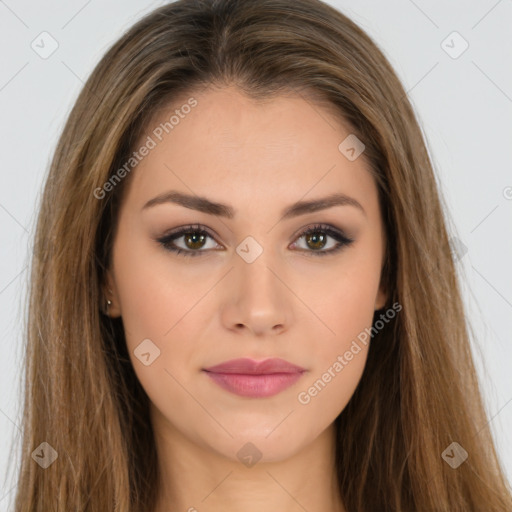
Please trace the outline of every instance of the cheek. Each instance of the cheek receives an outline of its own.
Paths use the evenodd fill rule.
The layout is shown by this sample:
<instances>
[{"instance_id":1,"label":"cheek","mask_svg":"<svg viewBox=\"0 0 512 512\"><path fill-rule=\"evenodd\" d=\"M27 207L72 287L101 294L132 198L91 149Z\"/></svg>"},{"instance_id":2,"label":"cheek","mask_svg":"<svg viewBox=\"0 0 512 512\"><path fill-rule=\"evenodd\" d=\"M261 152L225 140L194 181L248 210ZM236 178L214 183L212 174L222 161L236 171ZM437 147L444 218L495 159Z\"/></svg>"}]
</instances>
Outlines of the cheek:
<instances>
[{"instance_id":1,"label":"cheek","mask_svg":"<svg viewBox=\"0 0 512 512\"><path fill-rule=\"evenodd\" d=\"M352 340L367 328L371 327L375 310L375 303L378 291L380 278L380 261L376 258L368 258L361 252L354 252L352 257L347 258L335 273L335 277L331 276L325 281L321 291L317 295L315 310L319 312L319 316L328 329L323 329L325 333L324 338L325 342L322 346L322 350L331 358L334 352L348 349Z\"/></svg>"},{"instance_id":2,"label":"cheek","mask_svg":"<svg viewBox=\"0 0 512 512\"><path fill-rule=\"evenodd\" d=\"M188 386L190 380L195 377L190 367L197 358L198 347L190 341L200 339L202 307L201 299L208 290L195 280L193 274L180 271L177 266L171 264L170 257L139 238L131 241L127 234L120 231L118 240L114 250L114 261L116 284L122 311L122 319L128 352L135 372L140 382L152 401L165 404L171 397L178 404L182 399L184 406L188 398L178 383Z\"/></svg>"},{"instance_id":3,"label":"cheek","mask_svg":"<svg viewBox=\"0 0 512 512\"><path fill-rule=\"evenodd\" d=\"M191 275L185 275L172 263L171 256L155 246L153 241L144 239L142 235L132 236L125 228L125 232L120 231L118 240L114 252L114 260L116 283L121 304L123 323L126 333L128 345L138 344L143 338L151 338L160 344L171 337L187 313L200 298L200 290Z\"/></svg>"},{"instance_id":4,"label":"cheek","mask_svg":"<svg viewBox=\"0 0 512 512\"><path fill-rule=\"evenodd\" d=\"M365 367L371 336L371 330L375 308L375 303L380 277L380 260L376 257L365 257L372 252L354 252L354 257L346 259L345 264L336 274L336 279L330 280L330 289L324 289L325 300L320 300L315 307L320 313L320 317L329 330L322 328L327 334L321 337L316 345L315 354L315 366L297 398L302 407L306 408L308 413L328 421L334 419L344 408L350 399L359 382ZM377 250L373 254L381 255Z\"/></svg>"},{"instance_id":5,"label":"cheek","mask_svg":"<svg viewBox=\"0 0 512 512\"><path fill-rule=\"evenodd\" d=\"M330 301L326 308L329 315L331 330L335 332L330 336L330 343L327 344L331 353L334 350L342 350L366 328L371 327L372 322L375 309L376 284L373 280L365 282L360 279L353 279L341 281L336 291L331 294Z\"/></svg>"},{"instance_id":6,"label":"cheek","mask_svg":"<svg viewBox=\"0 0 512 512\"><path fill-rule=\"evenodd\" d=\"M346 406L353 394L360 380L364 370L371 340L371 331L377 282L370 273L355 272L341 277L329 295L329 301L325 303L322 312L322 318L333 332L321 337L315 345L315 363L310 376L306 379L297 396L297 402L307 416L318 420L320 424L330 424Z\"/></svg>"},{"instance_id":7,"label":"cheek","mask_svg":"<svg viewBox=\"0 0 512 512\"><path fill-rule=\"evenodd\" d=\"M333 353L326 364L316 372L312 372L310 378L305 380L304 384L299 390L296 398L297 410L297 418L302 417L312 431L322 425L330 425L345 408L352 397L360 381L366 362L368 347L360 343L356 343L347 351L337 351ZM350 360L346 357L348 352L350 356Z\"/></svg>"}]
</instances>

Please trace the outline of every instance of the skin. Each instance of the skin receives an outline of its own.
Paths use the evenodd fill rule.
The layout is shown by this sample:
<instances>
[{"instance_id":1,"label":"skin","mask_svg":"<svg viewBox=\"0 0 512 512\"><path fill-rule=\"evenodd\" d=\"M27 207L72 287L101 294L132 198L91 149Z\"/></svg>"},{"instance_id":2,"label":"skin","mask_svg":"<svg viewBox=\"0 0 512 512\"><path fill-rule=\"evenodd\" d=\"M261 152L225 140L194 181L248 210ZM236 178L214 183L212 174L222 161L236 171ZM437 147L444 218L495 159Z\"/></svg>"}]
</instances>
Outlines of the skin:
<instances>
[{"instance_id":1,"label":"skin","mask_svg":"<svg viewBox=\"0 0 512 512\"><path fill-rule=\"evenodd\" d=\"M372 323L374 311L385 306L386 293L379 284L384 260L385 236L376 187L363 155L350 162L337 147L351 132L325 110L300 96L280 96L260 105L232 86L221 89L207 88L193 95L199 103L134 169L121 209L113 250L113 264L106 278L105 293L113 301L108 314L122 317L132 365L151 402L151 421L154 429L162 478L156 512L178 510L259 512L263 510L300 511L345 511L335 483L333 422L351 398L364 370L369 345L364 345L348 364L305 405L297 397L313 385ZM244 398L220 388L201 369L240 356L259 360L277 356L307 369L302 378L291 387L269 398ZM198 195L232 206L237 214L231 220L169 203L142 209L147 201L169 190ZM359 201L365 212L347 204L279 221L282 209L299 200L316 199L339 191ZM183 236L173 242L183 249L203 253L191 258L167 251L156 239L170 230L198 222L212 234L202 244ZM298 237L302 230L318 223L329 224L355 240L334 254L315 255L338 245L330 235L323 245L309 236ZM264 251L253 263L246 262L235 250L248 235L254 238ZM147 338L160 349L160 355L146 367L133 352ZM249 441L261 452L261 459L249 468L236 454ZM155 118L143 138L188 100L189 94Z\"/></svg>"}]
</instances>

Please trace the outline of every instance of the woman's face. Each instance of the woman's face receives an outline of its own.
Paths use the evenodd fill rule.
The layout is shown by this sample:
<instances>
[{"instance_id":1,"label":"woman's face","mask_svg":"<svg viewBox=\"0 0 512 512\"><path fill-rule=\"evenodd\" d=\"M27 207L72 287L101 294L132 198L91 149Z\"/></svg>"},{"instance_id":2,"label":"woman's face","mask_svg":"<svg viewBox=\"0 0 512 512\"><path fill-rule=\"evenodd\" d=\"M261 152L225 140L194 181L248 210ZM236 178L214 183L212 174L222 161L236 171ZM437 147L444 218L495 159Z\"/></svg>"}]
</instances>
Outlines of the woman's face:
<instances>
[{"instance_id":1,"label":"woman's face","mask_svg":"<svg viewBox=\"0 0 512 512\"><path fill-rule=\"evenodd\" d=\"M106 284L112 290L110 316L121 316L133 367L150 400L155 431L236 460L253 454L265 461L284 459L306 447L331 425L353 395L365 366L370 329L375 309L384 307L386 295L379 285L384 256L385 240L376 186L368 171L360 143L329 112L299 96L280 97L259 105L231 86L184 97L154 121L136 147L140 162L132 172L121 211L113 249L113 265ZM305 370L300 371L268 366L254 371L260 375L248 375L242 366L214 373L204 370L239 357L260 361L277 357ZM338 203L308 206L338 193ZM189 233L172 237L183 226Z\"/></svg>"}]
</instances>

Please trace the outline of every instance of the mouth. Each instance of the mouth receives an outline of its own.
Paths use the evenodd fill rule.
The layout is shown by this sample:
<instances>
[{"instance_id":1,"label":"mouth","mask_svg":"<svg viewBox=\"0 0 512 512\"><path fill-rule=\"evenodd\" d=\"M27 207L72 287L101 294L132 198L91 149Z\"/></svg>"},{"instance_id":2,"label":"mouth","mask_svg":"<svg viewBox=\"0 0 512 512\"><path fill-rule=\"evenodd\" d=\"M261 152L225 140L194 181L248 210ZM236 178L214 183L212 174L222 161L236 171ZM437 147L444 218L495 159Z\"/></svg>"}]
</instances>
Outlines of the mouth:
<instances>
[{"instance_id":1,"label":"mouth","mask_svg":"<svg viewBox=\"0 0 512 512\"><path fill-rule=\"evenodd\" d=\"M259 362L247 358L228 361L202 370L220 387L236 395L253 398L261 398L273 396L283 391L297 382L306 371L305 369L281 359L274 358Z\"/></svg>"}]
</instances>

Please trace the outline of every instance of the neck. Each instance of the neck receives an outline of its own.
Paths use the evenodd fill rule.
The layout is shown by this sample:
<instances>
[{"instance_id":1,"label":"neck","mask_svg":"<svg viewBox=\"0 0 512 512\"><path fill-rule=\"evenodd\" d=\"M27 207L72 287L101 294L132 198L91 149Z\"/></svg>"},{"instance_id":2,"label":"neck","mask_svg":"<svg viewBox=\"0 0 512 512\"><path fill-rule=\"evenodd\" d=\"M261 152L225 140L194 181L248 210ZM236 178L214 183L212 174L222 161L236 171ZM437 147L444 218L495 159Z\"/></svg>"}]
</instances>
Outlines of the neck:
<instances>
[{"instance_id":1,"label":"neck","mask_svg":"<svg viewBox=\"0 0 512 512\"><path fill-rule=\"evenodd\" d=\"M332 512L345 512L339 495L334 458L335 449L334 424L323 432L312 442L287 458L265 461L264 453L259 461L253 464L257 449L241 440L240 447L246 445L246 453L242 452L241 459L228 457L207 446L200 446L166 422L155 417L155 435L159 460L160 477L157 506L153 512L188 511L229 512L233 511L256 512L263 510L279 510L285 512L303 512L307 510L328 510Z\"/></svg>"}]
</instances>

